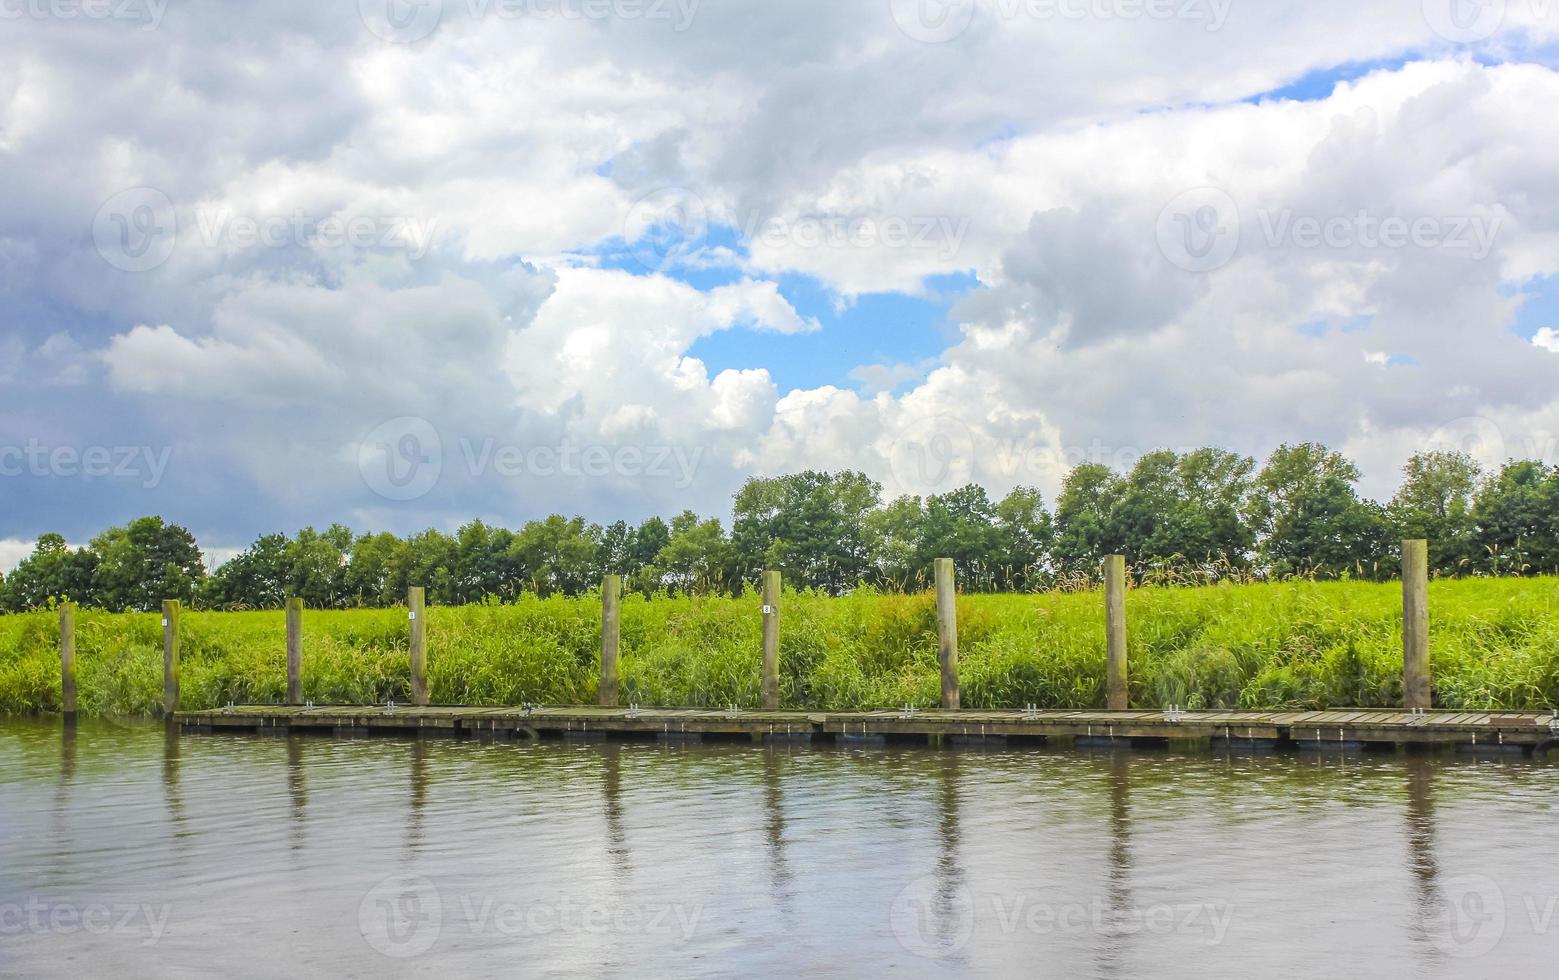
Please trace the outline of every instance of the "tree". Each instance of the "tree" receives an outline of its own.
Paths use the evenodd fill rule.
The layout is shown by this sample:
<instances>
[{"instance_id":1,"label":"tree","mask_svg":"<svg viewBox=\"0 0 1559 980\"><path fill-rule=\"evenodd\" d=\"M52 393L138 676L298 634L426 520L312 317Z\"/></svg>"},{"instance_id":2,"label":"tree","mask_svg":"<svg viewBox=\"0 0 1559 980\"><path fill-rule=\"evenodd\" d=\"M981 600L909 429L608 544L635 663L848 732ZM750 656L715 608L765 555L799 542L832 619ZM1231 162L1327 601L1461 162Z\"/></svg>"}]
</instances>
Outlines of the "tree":
<instances>
[{"instance_id":1,"label":"tree","mask_svg":"<svg viewBox=\"0 0 1559 980\"><path fill-rule=\"evenodd\" d=\"M98 557L89 549L70 549L62 535L49 533L40 536L31 555L19 563L12 573L0 582L0 611L19 612L50 606L51 602L68 601L88 605L94 601L93 582Z\"/></svg>"},{"instance_id":2,"label":"tree","mask_svg":"<svg viewBox=\"0 0 1559 980\"><path fill-rule=\"evenodd\" d=\"M1334 577L1356 574L1374 577L1383 573L1390 562L1389 527L1383 507L1358 497L1355 484L1359 476L1357 467L1340 454L1317 444L1280 445L1257 476L1248 505L1251 522L1261 533L1260 550L1271 574Z\"/></svg>"},{"instance_id":3,"label":"tree","mask_svg":"<svg viewBox=\"0 0 1559 980\"><path fill-rule=\"evenodd\" d=\"M463 525L454 536L452 563L453 591L457 601L464 603L479 603L489 598L512 599L520 592L523 577L519 563L512 552L516 535L504 528L490 526L479 520Z\"/></svg>"},{"instance_id":4,"label":"tree","mask_svg":"<svg viewBox=\"0 0 1559 980\"><path fill-rule=\"evenodd\" d=\"M1113 510L1123 490L1120 479L1105 464L1085 463L1074 468L1065 478L1056 506L1054 560L1060 571L1067 575L1095 577L1099 575L1104 556L1120 551L1120 543L1112 525Z\"/></svg>"},{"instance_id":5,"label":"tree","mask_svg":"<svg viewBox=\"0 0 1559 980\"><path fill-rule=\"evenodd\" d=\"M600 529L587 526L583 518L566 519L559 515L552 515L544 520L528 522L515 538L509 550L509 556L515 563L525 584L534 592L543 596L559 593L577 595L589 589Z\"/></svg>"},{"instance_id":6,"label":"tree","mask_svg":"<svg viewBox=\"0 0 1559 980\"><path fill-rule=\"evenodd\" d=\"M734 500L732 544L735 575L751 582L764 569L780 570L798 588L820 588L837 594L861 581L870 569L865 518L880 505L881 486L863 474L849 471L833 474L810 471L782 477L749 479Z\"/></svg>"},{"instance_id":7,"label":"tree","mask_svg":"<svg viewBox=\"0 0 1559 980\"><path fill-rule=\"evenodd\" d=\"M1000 537L997 527L996 509L983 487L970 485L943 495L929 497L926 502L922 548L922 561L928 564L939 558L951 558L962 586L970 591L992 588Z\"/></svg>"},{"instance_id":8,"label":"tree","mask_svg":"<svg viewBox=\"0 0 1559 980\"><path fill-rule=\"evenodd\" d=\"M929 580L929 572L924 558L925 514L920 498L912 496L901 496L883 508L870 512L863 521L867 551L869 556L869 580L883 588L893 591L906 592L922 588Z\"/></svg>"},{"instance_id":9,"label":"tree","mask_svg":"<svg viewBox=\"0 0 1559 980\"><path fill-rule=\"evenodd\" d=\"M720 590L726 587L730 556L729 547L718 519L701 520L691 511L685 511L674 519L670 526L670 540L658 556L654 566L662 582L673 590L688 594L701 594Z\"/></svg>"},{"instance_id":10,"label":"tree","mask_svg":"<svg viewBox=\"0 0 1559 980\"><path fill-rule=\"evenodd\" d=\"M1411 457L1403 469L1404 479L1388 507L1395 536L1400 539L1427 539L1429 543L1430 567L1441 574L1458 574L1474 568L1479 558L1473 509L1475 496L1482 476L1481 465L1466 453L1440 451L1419 453Z\"/></svg>"},{"instance_id":11,"label":"tree","mask_svg":"<svg viewBox=\"0 0 1559 980\"><path fill-rule=\"evenodd\" d=\"M289 540L283 533L261 535L251 546L216 569L205 583L202 593L204 603L212 608L225 609L279 609L287 597L290 564L288 556Z\"/></svg>"},{"instance_id":12,"label":"tree","mask_svg":"<svg viewBox=\"0 0 1559 980\"><path fill-rule=\"evenodd\" d=\"M1214 576L1224 565L1245 565L1255 537L1239 511L1248 493L1254 460L1221 450L1206 448L1181 456L1164 449L1143 456L1119 486L1120 494L1109 513L1107 536L1123 548L1131 562L1174 572L1195 571Z\"/></svg>"},{"instance_id":13,"label":"tree","mask_svg":"<svg viewBox=\"0 0 1559 980\"><path fill-rule=\"evenodd\" d=\"M347 555L352 543L351 531L336 523L322 534L311 527L302 529L286 548L287 572L286 589L288 598L301 598L309 608L321 609L336 608L344 603Z\"/></svg>"},{"instance_id":14,"label":"tree","mask_svg":"<svg viewBox=\"0 0 1559 980\"><path fill-rule=\"evenodd\" d=\"M1476 494L1473 506L1473 517L1484 554L1481 559L1492 574L1516 574L1553 573L1559 559L1559 472L1538 460L1508 462L1495 477L1484 484Z\"/></svg>"},{"instance_id":15,"label":"tree","mask_svg":"<svg viewBox=\"0 0 1559 980\"><path fill-rule=\"evenodd\" d=\"M147 611L159 608L165 598L191 602L206 576L201 553L192 534L183 527L165 523L161 517L149 516L135 520L125 527L112 528L93 539L91 547L99 559L92 590L97 604L107 609Z\"/></svg>"},{"instance_id":16,"label":"tree","mask_svg":"<svg viewBox=\"0 0 1559 980\"><path fill-rule=\"evenodd\" d=\"M401 600L404 595L404 583L395 581L396 569L402 567L404 562L400 555L407 545L393 534L386 532L360 535L353 543L344 576L343 603L348 606L361 607L387 607Z\"/></svg>"},{"instance_id":17,"label":"tree","mask_svg":"<svg viewBox=\"0 0 1559 980\"><path fill-rule=\"evenodd\" d=\"M1043 495L1037 489L1017 487L995 505L997 548L995 560L1001 570L1000 587L1011 589L1032 589L1043 583L1055 534L1054 522L1044 503Z\"/></svg>"}]
</instances>

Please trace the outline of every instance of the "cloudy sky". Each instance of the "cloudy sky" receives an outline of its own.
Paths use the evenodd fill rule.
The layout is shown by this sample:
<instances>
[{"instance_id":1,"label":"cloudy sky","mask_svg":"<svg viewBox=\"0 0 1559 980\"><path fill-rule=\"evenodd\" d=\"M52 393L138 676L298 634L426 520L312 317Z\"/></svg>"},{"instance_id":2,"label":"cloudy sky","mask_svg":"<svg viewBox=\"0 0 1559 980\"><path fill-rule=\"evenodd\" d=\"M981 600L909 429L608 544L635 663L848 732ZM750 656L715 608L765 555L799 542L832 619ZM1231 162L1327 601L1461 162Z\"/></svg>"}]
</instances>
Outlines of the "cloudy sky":
<instances>
[{"instance_id":1,"label":"cloudy sky","mask_svg":"<svg viewBox=\"0 0 1559 980\"><path fill-rule=\"evenodd\" d=\"M1069 465L1088 458L1127 468L1145 450L1213 444L1262 457L1281 441L1324 440L1361 462L1368 493L1387 495L1406 456L1433 446L1559 461L1559 0L273 0L264 4L170 0L0 0L0 568L48 529L75 540L147 512L188 525L212 549L240 548L260 533L334 522L400 532L482 518L511 525L558 510L602 521L694 509L723 516L743 478L807 468L862 468L894 494L1035 484L1052 497Z\"/></svg>"}]
</instances>

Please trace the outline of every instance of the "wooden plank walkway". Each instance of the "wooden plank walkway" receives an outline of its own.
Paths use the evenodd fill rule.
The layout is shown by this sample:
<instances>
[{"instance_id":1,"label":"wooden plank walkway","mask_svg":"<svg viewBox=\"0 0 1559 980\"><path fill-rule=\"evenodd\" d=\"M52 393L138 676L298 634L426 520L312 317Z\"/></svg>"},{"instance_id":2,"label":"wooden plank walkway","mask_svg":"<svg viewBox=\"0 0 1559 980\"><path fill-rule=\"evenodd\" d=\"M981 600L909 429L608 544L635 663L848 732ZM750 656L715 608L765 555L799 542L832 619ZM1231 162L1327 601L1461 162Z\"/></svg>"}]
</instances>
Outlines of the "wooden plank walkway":
<instances>
[{"instance_id":1,"label":"wooden plank walkway","mask_svg":"<svg viewBox=\"0 0 1559 980\"><path fill-rule=\"evenodd\" d=\"M386 706L242 706L176 713L176 724L190 732L367 732L539 737L544 735L820 737L952 737L985 738L1066 736L1101 739L1219 739L1311 743L1465 744L1482 747L1517 746L1531 749L1559 738L1559 720L1550 713L1373 710L1164 712L1139 710L1121 712L1061 710L1025 711L947 710L835 712L569 707L420 707Z\"/></svg>"}]
</instances>

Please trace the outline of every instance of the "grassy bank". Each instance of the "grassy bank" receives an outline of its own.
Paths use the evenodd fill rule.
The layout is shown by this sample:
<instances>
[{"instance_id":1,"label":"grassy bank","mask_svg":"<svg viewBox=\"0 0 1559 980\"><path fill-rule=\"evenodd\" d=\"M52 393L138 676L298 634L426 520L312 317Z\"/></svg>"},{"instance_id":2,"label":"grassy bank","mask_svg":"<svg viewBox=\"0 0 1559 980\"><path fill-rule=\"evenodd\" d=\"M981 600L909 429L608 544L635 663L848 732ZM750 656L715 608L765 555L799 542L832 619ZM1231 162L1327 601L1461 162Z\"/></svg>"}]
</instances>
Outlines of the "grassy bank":
<instances>
[{"instance_id":1,"label":"grassy bank","mask_svg":"<svg viewBox=\"0 0 1559 980\"><path fill-rule=\"evenodd\" d=\"M1263 708L1397 705L1401 697L1400 585L1356 583L1288 583L1192 589L1139 589L1128 598L1133 704ZM788 594L783 608L782 659L785 705L829 709L931 706L938 701L935 618L931 596L858 595L842 598ZM600 629L598 601L527 597L515 604L429 610L430 677L434 702L471 704L588 703L595 700ZM1443 707L1540 709L1559 704L1559 579L1445 581L1431 585L1432 642L1437 704ZM959 602L962 692L966 707L1097 707L1105 704L1102 604L1098 593L966 597ZM759 701L760 621L757 599L631 599L623 602L623 699L649 705L755 706ZM409 700L406 614L393 610L308 613L304 622L306 697L320 703L377 703ZM186 613L183 622L183 696L190 708L283 700L285 689L282 613ZM159 615L119 615L82 611L77 619L81 710L91 716L153 715L159 711L162 655ZM0 714L26 714L60 709L56 614L0 616Z\"/></svg>"}]
</instances>

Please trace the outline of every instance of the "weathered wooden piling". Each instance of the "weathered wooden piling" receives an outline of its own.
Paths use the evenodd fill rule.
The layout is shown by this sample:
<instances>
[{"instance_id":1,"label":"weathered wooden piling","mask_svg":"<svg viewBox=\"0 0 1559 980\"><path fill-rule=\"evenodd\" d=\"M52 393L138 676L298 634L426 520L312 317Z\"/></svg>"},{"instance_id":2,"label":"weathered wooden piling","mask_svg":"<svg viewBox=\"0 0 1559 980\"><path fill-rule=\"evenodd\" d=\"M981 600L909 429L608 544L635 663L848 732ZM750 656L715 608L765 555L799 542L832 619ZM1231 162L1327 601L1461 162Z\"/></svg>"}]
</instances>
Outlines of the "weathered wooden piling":
<instances>
[{"instance_id":1,"label":"weathered wooden piling","mask_svg":"<svg viewBox=\"0 0 1559 980\"><path fill-rule=\"evenodd\" d=\"M601 671L599 690L599 705L603 707L618 707L620 698L620 611L622 578L617 575L609 575L604 578L602 588L602 626Z\"/></svg>"},{"instance_id":2,"label":"weathered wooden piling","mask_svg":"<svg viewBox=\"0 0 1559 980\"><path fill-rule=\"evenodd\" d=\"M941 706L945 709L957 710L962 706L958 674L957 600L953 559L942 558L935 561L936 606L939 637L939 655L941 671Z\"/></svg>"},{"instance_id":3,"label":"weathered wooden piling","mask_svg":"<svg viewBox=\"0 0 1559 980\"><path fill-rule=\"evenodd\" d=\"M294 597L288 600L286 606L286 648L288 703L295 706L304 704L304 698L301 674L302 664L302 621L304 606L303 599Z\"/></svg>"},{"instance_id":4,"label":"weathered wooden piling","mask_svg":"<svg viewBox=\"0 0 1559 980\"><path fill-rule=\"evenodd\" d=\"M78 708L75 632L75 605L70 602L60 605L60 636L62 713L66 724L73 724L77 720Z\"/></svg>"},{"instance_id":5,"label":"weathered wooden piling","mask_svg":"<svg viewBox=\"0 0 1559 980\"><path fill-rule=\"evenodd\" d=\"M1403 584L1404 708L1429 710L1432 706L1432 686L1429 643L1428 583L1428 542L1424 540L1407 540L1402 545L1402 568Z\"/></svg>"},{"instance_id":6,"label":"weathered wooden piling","mask_svg":"<svg viewBox=\"0 0 1559 980\"><path fill-rule=\"evenodd\" d=\"M1103 566L1105 590L1107 653L1108 707L1112 712L1129 710L1129 682L1127 653L1126 598L1126 575L1125 556L1112 554L1104 560Z\"/></svg>"},{"instance_id":7,"label":"weathered wooden piling","mask_svg":"<svg viewBox=\"0 0 1559 980\"><path fill-rule=\"evenodd\" d=\"M763 578L762 663L762 708L766 711L775 711L780 709L779 650L780 626L780 606L782 590L782 574L777 571L766 571Z\"/></svg>"},{"instance_id":8,"label":"weathered wooden piling","mask_svg":"<svg viewBox=\"0 0 1559 980\"><path fill-rule=\"evenodd\" d=\"M429 705L429 688L427 676L426 629L425 614L425 589L421 587L409 587L407 601L409 616L409 642L410 650L412 703L417 706Z\"/></svg>"},{"instance_id":9,"label":"weathered wooden piling","mask_svg":"<svg viewBox=\"0 0 1559 980\"><path fill-rule=\"evenodd\" d=\"M164 640L164 710L166 715L170 717L179 710L180 694L180 683L179 679L181 603L177 600L164 600L162 607L162 621Z\"/></svg>"}]
</instances>

